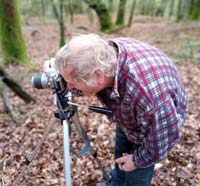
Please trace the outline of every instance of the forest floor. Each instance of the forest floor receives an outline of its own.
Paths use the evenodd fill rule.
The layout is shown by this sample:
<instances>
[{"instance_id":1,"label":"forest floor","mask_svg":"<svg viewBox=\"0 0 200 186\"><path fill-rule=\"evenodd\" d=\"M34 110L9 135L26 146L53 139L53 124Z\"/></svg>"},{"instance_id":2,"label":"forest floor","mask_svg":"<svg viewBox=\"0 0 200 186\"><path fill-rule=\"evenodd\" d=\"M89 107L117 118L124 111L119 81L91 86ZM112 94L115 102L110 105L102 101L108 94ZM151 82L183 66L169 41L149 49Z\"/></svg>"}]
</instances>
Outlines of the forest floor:
<instances>
[{"instance_id":1,"label":"forest floor","mask_svg":"<svg viewBox=\"0 0 200 186\"><path fill-rule=\"evenodd\" d=\"M132 37L149 43L161 49L169 55L174 61L181 75L183 83L189 96L189 104L187 117L182 129L182 137L179 143L172 149L167 158L157 164L155 170L153 181L153 186L200 186L200 80L200 22L192 22L176 23L172 21L157 18L141 17L136 17L131 28L126 28L110 35L104 35L104 37ZM15 124L5 112L2 101L0 101L0 185L5 186L10 186L18 175L24 162L24 155L31 154L41 138L51 119L56 108L53 104L53 98L51 90L38 90L33 88L31 82L31 77L37 72L42 72L43 62L53 56L58 49L59 33L58 25L54 24L38 25L32 20L28 22L32 23L23 27L25 35L31 62L31 66L15 65L11 65L7 67L7 72L21 84L25 90L38 101L34 104L26 104L9 90L8 93L14 109L18 117L18 124ZM62 143L63 131L62 126L58 120L40 149L39 153L32 163L27 169L24 177L18 185L23 186L59 186L64 185L65 180L63 170L63 141ZM113 151L115 133L113 124L108 121L106 117L92 112L85 109L79 109L79 115L84 127L88 134L93 146L98 149L98 156L107 170L108 171L112 169L114 164ZM78 158L71 152L71 164L72 186L89 186L98 180L102 180L102 174L92 156L88 155ZM73 26L66 25L66 42L73 34L94 32L103 35L98 30L97 23L90 24L84 16L80 16L76 21ZM72 124L71 142L74 148L79 149L82 143L80 138ZM74 99L80 103L90 105L100 105L95 97L79 98Z\"/></svg>"}]
</instances>

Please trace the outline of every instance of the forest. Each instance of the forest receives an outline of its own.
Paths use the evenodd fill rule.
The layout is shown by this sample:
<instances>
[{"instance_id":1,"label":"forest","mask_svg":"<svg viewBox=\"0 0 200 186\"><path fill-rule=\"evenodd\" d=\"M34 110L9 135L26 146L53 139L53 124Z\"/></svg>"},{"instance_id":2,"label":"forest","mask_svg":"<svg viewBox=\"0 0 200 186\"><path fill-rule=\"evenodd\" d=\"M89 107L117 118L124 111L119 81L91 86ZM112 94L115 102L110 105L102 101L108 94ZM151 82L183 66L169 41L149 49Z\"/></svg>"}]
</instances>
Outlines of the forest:
<instances>
[{"instance_id":1,"label":"forest","mask_svg":"<svg viewBox=\"0 0 200 186\"><path fill-rule=\"evenodd\" d=\"M74 35L81 34L95 33L106 39L121 37L133 38L150 44L161 50L171 58L177 68L189 99L186 118L181 130L182 136L180 140L171 150L166 158L155 164L152 186L200 186L200 80L200 0L24 0L0 0L0 186L58 186L62 185L71 186L104 186L103 182L114 167L115 125L103 114L95 112L90 106L103 107L96 96L83 97L74 95L72 101L83 106L73 107L73 117L69 117L69 128L64 125L59 118L55 117L58 106L55 102L55 90L51 87L39 89L34 88L32 79L37 74L43 74L43 66L45 61L55 56L59 49L66 44ZM82 157L76 154L89 144L92 146ZM69 132L68 153L66 159L65 143ZM66 128L70 130L66 135Z\"/></svg>"}]
</instances>

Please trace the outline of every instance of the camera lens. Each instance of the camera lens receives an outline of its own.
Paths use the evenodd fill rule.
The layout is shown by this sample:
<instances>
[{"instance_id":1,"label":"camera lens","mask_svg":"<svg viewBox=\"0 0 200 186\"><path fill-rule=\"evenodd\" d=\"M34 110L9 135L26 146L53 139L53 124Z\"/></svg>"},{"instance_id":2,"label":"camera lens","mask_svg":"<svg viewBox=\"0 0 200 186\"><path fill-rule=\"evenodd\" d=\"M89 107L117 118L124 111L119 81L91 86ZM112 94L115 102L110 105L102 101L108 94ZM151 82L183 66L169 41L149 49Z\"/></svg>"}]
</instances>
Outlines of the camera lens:
<instances>
[{"instance_id":1,"label":"camera lens","mask_svg":"<svg viewBox=\"0 0 200 186\"><path fill-rule=\"evenodd\" d=\"M43 88L41 82L41 75L39 74L37 74L33 76L31 81L34 88L42 89Z\"/></svg>"},{"instance_id":2,"label":"camera lens","mask_svg":"<svg viewBox=\"0 0 200 186\"><path fill-rule=\"evenodd\" d=\"M48 87L48 79L46 75L44 74L37 74L33 76L31 81L32 81L33 88L34 87L38 89L43 89Z\"/></svg>"}]
</instances>

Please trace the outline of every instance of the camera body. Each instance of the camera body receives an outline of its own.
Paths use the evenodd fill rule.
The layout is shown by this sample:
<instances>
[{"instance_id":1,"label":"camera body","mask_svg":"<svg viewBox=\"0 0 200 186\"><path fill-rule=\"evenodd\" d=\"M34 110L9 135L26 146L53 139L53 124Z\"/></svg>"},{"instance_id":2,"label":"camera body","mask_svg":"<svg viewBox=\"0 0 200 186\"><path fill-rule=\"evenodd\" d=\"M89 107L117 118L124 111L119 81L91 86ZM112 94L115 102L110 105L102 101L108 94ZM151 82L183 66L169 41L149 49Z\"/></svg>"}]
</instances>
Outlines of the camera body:
<instances>
[{"instance_id":1,"label":"camera body","mask_svg":"<svg viewBox=\"0 0 200 186\"><path fill-rule=\"evenodd\" d=\"M31 81L34 88L40 89L49 88L54 88L55 82L58 82L55 84L60 84L61 86L63 82L62 77L57 71L54 67L54 64L55 58L51 58L51 59L44 62L44 66L43 70L44 72L40 74L37 74L33 76ZM61 83L58 83L59 82Z\"/></svg>"},{"instance_id":2,"label":"camera body","mask_svg":"<svg viewBox=\"0 0 200 186\"><path fill-rule=\"evenodd\" d=\"M64 80L62 76L53 68L53 69L47 71L40 74L35 74L32 78L32 84L34 88L41 89L50 88L55 89L61 91L65 90L67 88L67 84Z\"/></svg>"},{"instance_id":3,"label":"camera body","mask_svg":"<svg viewBox=\"0 0 200 186\"><path fill-rule=\"evenodd\" d=\"M66 108L68 105L68 100L70 96L71 98L71 92L69 92L67 87L67 83L64 79L57 71L54 67L54 64L55 58L51 58L50 60L44 62L44 71L43 73L35 74L32 78L32 84L34 88L41 89L50 88L53 90L53 94L57 97L54 98L54 103L58 105L58 101L57 100L59 99L63 108Z\"/></svg>"}]
</instances>

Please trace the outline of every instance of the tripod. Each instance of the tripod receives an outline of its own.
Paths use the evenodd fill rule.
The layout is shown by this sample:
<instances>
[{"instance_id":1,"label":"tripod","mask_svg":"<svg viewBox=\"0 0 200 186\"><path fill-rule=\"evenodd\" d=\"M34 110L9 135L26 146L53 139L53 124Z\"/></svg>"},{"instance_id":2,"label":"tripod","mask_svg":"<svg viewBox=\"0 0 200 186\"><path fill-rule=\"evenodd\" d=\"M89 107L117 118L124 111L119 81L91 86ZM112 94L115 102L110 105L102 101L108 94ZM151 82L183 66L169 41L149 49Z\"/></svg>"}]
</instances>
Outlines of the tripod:
<instances>
[{"instance_id":1,"label":"tripod","mask_svg":"<svg viewBox=\"0 0 200 186\"><path fill-rule=\"evenodd\" d=\"M59 109L54 112L55 117L60 119L62 123L63 127L63 136L64 158L64 168L65 182L65 186L71 186L71 177L70 156L70 127L69 120L73 115L77 116L76 113L77 105L80 106L80 105L70 102L69 102L72 106L68 105L68 96L58 91L54 91L54 95L58 108ZM76 127L79 133L82 137L85 143L85 147L79 152L77 153L72 147L72 151L79 157L84 155L90 151L90 152L97 163L102 172L104 180L106 181L99 182L94 185L99 186L110 186L111 184L111 178L107 173L101 162L97 157L97 150L90 145L90 141L84 129L80 123L76 123ZM49 126L46 130L42 138L33 152L30 156L26 156L26 160L25 164L22 168L21 173L19 174L14 182L14 186L18 185L17 184L23 176L25 172L26 169L33 160L40 148L40 147L45 140L48 134L53 126L55 119L52 119ZM93 107L91 106L86 108L94 111L95 112L109 115L113 113L109 109L105 109L100 107Z\"/></svg>"},{"instance_id":2,"label":"tripod","mask_svg":"<svg viewBox=\"0 0 200 186\"><path fill-rule=\"evenodd\" d=\"M58 111L55 115L57 118L59 115L60 120L61 119L63 126L63 139L64 155L64 166L65 182L65 186L71 186L71 179L70 172L71 174L70 161L70 144L69 146L70 142L69 131L69 125L70 127L68 120L72 115L73 113L73 111L70 111L70 110L66 112L64 112L61 110L60 110L58 115L57 116Z\"/></svg>"}]
</instances>

